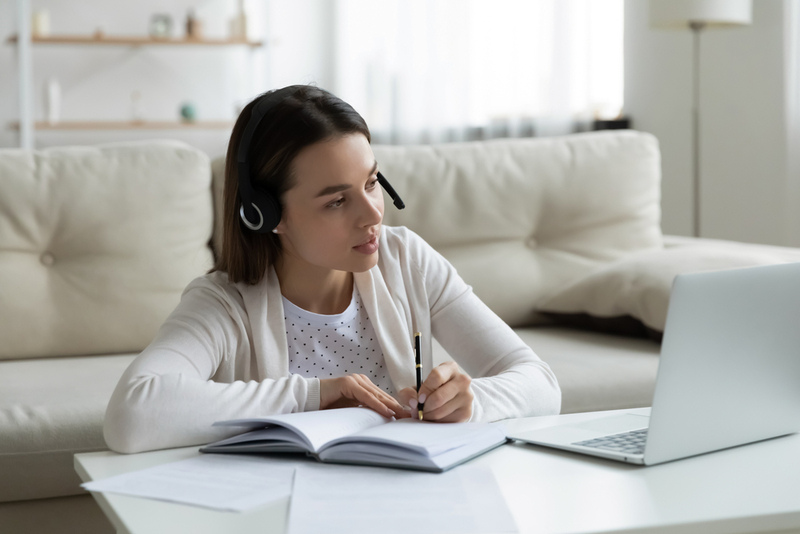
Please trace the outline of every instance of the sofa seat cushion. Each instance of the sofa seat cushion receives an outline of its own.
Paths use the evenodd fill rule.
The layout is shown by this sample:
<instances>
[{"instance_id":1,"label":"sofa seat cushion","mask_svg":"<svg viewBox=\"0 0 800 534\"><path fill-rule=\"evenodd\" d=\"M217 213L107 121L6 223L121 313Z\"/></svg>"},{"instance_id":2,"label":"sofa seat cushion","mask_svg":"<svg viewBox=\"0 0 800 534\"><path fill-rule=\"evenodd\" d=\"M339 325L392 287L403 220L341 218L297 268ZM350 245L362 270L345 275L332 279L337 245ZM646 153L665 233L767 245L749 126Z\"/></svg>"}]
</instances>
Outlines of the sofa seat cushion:
<instances>
[{"instance_id":1,"label":"sofa seat cushion","mask_svg":"<svg viewBox=\"0 0 800 534\"><path fill-rule=\"evenodd\" d=\"M0 361L0 472L2 476L0 487L0 502L81 494L80 481L73 467L73 454L106 449L102 431L104 415L108 401L121 375L136 356L132 354Z\"/></svg>"},{"instance_id":2,"label":"sofa seat cushion","mask_svg":"<svg viewBox=\"0 0 800 534\"><path fill-rule=\"evenodd\" d=\"M570 413L651 406L660 352L660 344L655 341L568 328L559 325L553 326L540 326L518 328L514 330L533 351L551 367L559 383L562 394L561 413ZM438 365L452 359L442 346L433 339L433 365Z\"/></svg>"},{"instance_id":3,"label":"sofa seat cushion","mask_svg":"<svg viewBox=\"0 0 800 534\"><path fill-rule=\"evenodd\" d=\"M213 263L209 245L213 218L210 161L206 154L184 143L169 141L148 141L102 145L94 147L63 147L40 150L0 149L0 292L0 360L9 359L135 352L143 349L178 302L183 289L194 278L206 272Z\"/></svg>"},{"instance_id":4,"label":"sofa seat cushion","mask_svg":"<svg viewBox=\"0 0 800 534\"><path fill-rule=\"evenodd\" d=\"M561 413L570 413L651 406L660 352L660 344L648 339L641 339L579 330L556 326L515 329L521 338L550 366L557 378L562 392L562 404Z\"/></svg>"}]
</instances>

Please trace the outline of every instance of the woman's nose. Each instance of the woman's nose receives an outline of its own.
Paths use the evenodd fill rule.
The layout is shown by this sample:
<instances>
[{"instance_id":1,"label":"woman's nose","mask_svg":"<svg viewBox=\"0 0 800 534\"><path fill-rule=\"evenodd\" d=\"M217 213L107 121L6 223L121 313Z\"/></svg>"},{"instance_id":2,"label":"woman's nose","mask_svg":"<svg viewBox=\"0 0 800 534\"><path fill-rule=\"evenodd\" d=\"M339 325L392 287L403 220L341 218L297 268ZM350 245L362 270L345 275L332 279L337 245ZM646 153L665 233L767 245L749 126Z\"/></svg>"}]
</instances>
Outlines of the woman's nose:
<instances>
[{"instance_id":1,"label":"woman's nose","mask_svg":"<svg viewBox=\"0 0 800 534\"><path fill-rule=\"evenodd\" d=\"M362 226L372 226L378 224L382 221L384 208L383 196L380 190L377 195L370 195L369 193L365 193L362 198L361 204L360 221Z\"/></svg>"}]
</instances>

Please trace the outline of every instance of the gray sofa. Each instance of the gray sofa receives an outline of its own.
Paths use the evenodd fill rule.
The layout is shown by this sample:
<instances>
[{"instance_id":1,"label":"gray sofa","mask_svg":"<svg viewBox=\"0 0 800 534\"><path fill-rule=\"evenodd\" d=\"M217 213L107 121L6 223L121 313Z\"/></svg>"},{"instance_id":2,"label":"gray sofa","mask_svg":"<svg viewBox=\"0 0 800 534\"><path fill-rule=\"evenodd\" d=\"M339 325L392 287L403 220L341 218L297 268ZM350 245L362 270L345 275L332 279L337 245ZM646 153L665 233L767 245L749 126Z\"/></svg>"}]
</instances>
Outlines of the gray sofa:
<instances>
[{"instance_id":1,"label":"gray sofa","mask_svg":"<svg viewBox=\"0 0 800 534\"><path fill-rule=\"evenodd\" d=\"M221 193L223 163L179 142L160 141L38 151L0 150L0 471L0 532L103 532L112 530L90 496L80 489L72 458L75 453L106 449L102 435L103 411L120 374L155 333L190 280L208 270L220 238L215 200ZM447 257L480 296L551 366L563 388L563 413L644 406L651 400L659 353L658 334L663 324L671 280L677 272L800 260L800 250L662 236L659 224L660 161L657 141L652 136L629 130L545 139L510 140L416 147L374 146L381 169L407 203L408 209L396 212L387 201L385 224L410 226ZM436 346L436 361L450 357Z\"/></svg>"}]
</instances>

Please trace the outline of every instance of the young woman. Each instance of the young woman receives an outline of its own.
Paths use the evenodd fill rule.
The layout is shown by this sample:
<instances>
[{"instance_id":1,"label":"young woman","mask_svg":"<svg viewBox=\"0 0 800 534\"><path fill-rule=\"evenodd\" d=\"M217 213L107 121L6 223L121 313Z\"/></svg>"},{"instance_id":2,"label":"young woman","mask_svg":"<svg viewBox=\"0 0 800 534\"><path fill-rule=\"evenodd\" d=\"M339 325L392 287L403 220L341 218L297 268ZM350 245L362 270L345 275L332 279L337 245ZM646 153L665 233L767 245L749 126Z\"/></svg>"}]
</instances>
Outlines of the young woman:
<instances>
[{"instance_id":1,"label":"young woman","mask_svg":"<svg viewBox=\"0 0 800 534\"><path fill-rule=\"evenodd\" d=\"M362 405L390 418L416 415L418 402L424 403L424 419L439 422L487 421L560 412L560 391L553 373L518 336L476 297L452 266L417 235L403 227L383 227L384 200L367 124L353 108L330 93L312 86L291 86L259 96L244 108L233 130L228 150L225 180L223 246L214 270L188 284L180 303L153 340L124 373L110 401L103 428L110 449L126 452L202 444L231 434L210 425L219 420ZM413 333L422 333L424 381L417 394ZM450 362L431 368L431 336L435 337L458 364Z\"/></svg>"}]
</instances>

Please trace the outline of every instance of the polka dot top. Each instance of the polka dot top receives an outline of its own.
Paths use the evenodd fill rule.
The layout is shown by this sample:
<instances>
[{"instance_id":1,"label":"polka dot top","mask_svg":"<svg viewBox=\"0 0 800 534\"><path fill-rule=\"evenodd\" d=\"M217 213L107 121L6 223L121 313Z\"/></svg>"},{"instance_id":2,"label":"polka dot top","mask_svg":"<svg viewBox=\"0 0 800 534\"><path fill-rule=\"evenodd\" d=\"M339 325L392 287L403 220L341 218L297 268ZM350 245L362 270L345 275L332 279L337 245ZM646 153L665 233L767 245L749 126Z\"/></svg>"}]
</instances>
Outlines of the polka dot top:
<instances>
[{"instance_id":1,"label":"polka dot top","mask_svg":"<svg viewBox=\"0 0 800 534\"><path fill-rule=\"evenodd\" d=\"M324 315L312 313L295 305L284 297L283 300L289 356L289 372L307 377L328 378L340 377L349 374L364 374L376 385L394 396L394 389L385 364L383 353L369 318L355 287L351 303L343 313L335 315Z\"/></svg>"}]
</instances>

